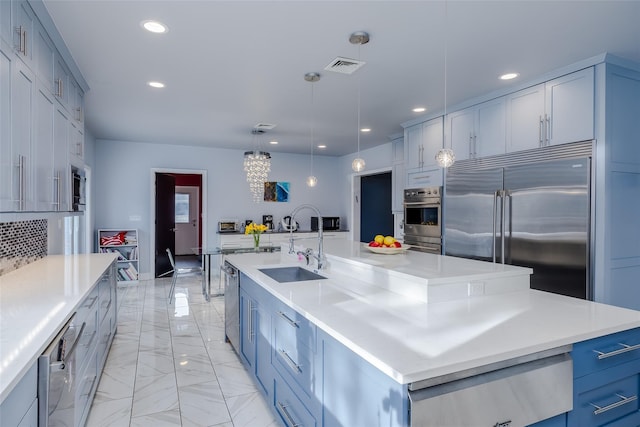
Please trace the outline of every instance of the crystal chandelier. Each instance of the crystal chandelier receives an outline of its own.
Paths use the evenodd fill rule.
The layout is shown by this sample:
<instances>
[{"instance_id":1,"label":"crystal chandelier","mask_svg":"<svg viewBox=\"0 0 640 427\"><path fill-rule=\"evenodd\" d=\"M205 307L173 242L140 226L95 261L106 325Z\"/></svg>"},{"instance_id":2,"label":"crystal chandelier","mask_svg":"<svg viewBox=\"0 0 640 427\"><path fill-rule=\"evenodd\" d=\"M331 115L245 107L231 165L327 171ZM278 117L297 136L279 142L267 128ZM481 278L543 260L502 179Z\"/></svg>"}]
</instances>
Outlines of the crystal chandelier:
<instances>
[{"instance_id":1,"label":"crystal chandelier","mask_svg":"<svg viewBox=\"0 0 640 427\"><path fill-rule=\"evenodd\" d=\"M254 202L258 203L264 200L264 183L267 181L270 170L270 161L271 157L270 153L256 149L252 151L246 151L244 154L244 169L247 175L247 181L249 185L252 196ZM260 130L255 129L251 131L254 136L264 132Z\"/></svg>"}]
</instances>

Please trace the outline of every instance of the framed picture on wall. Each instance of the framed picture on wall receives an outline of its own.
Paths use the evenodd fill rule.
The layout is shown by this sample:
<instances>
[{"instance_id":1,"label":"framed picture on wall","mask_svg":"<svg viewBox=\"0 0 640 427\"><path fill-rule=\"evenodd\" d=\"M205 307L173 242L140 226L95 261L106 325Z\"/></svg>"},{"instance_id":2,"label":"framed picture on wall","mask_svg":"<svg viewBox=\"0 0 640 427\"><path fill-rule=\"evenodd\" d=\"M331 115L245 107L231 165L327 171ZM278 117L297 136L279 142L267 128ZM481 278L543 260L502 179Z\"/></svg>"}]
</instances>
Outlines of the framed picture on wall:
<instances>
[{"instance_id":1,"label":"framed picture on wall","mask_svg":"<svg viewBox=\"0 0 640 427\"><path fill-rule=\"evenodd\" d=\"M264 182L264 201L275 202L289 202L289 182Z\"/></svg>"}]
</instances>

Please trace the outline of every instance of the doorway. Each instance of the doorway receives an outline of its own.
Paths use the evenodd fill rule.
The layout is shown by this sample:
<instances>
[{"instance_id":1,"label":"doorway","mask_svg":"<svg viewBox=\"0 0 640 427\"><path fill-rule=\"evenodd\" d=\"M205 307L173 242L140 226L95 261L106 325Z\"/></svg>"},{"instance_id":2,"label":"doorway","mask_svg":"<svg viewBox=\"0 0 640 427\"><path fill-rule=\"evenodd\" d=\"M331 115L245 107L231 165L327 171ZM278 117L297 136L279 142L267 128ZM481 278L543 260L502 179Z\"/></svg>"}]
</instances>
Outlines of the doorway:
<instances>
[{"instance_id":1,"label":"doorway","mask_svg":"<svg viewBox=\"0 0 640 427\"><path fill-rule=\"evenodd\" d=\"M372 241L376 234L381 234L385 236L394 234L394 220L392 212L392 174L389 170L389 172L360 176L360 241L364 243Z\"/></svg>"},{"instance_id":2,"label":"doorway","mask_svg":"<svg viewBox=\"0 0 640 427\"><path fill-rule=\"evenodd\" d=\"M174 256L177 268L187 268L200 266L200 257L197 250L203 246L203 236L204 222L203 209L204 204L203 177L204 173L183 173L176 171L156 171L153 177L155 185L154 208L155 218L155 229L152 233L154 240L154 255L152 259L152 269L155 277L162 277L172 270L166 250L168 247Z\"/></svg>"}]
</instances>

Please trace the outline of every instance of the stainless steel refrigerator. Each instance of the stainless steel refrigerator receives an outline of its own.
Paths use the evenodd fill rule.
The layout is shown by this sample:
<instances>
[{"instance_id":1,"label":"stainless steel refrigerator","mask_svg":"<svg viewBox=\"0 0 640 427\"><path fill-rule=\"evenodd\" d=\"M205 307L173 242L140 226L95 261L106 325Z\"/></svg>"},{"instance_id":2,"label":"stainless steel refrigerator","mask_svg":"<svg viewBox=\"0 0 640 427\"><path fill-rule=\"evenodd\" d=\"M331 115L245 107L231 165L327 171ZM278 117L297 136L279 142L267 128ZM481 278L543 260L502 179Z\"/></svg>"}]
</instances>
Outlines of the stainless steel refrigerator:
<instances>
[{"instance_id":1,"label":"stainless steel refrigerator","mask_svg":"<svg viewBox=\"0 0 640 427\"><path fill-rule=\"evenodd\" d=\"M471 161L447 172L444 202L444 234L445 254L449 255L534 268L531 278L531 288L592 300L589 273L590 211L590 157L573 158L547 161L536 161L529 163L520 158L517 165L510 165L509 158L505 158L493 164L504 164L500 167L479 167Z\"/></svg>"}]
</instances>

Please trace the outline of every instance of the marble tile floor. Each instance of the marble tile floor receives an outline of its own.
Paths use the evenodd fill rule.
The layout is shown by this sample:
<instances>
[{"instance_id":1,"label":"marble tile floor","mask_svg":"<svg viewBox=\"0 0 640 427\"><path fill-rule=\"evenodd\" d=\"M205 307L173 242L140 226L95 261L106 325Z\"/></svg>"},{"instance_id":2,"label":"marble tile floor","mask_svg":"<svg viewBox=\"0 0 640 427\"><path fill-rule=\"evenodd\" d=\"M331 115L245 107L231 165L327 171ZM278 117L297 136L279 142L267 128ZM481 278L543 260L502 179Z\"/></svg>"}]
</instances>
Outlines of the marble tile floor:
<instances>
[{"instance_id":1,"label":"marble tile floor","mask_svg":"<svg viewBox=\"0 0 640 427\"><path fill-rule=\"evenodd\" d=\"M176 286L176 301L168 304L167 295L171 278L142 281L134 286L118 288L118 329L108 356L87 421L88 427L169 426L263 427L282 425L274 417L232 348L224 339L224 297L214 297L208 304L201 294L201 276L180 277Z\"/></svg>"}]
</instances>

